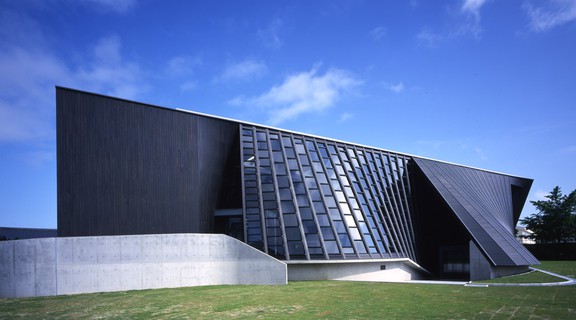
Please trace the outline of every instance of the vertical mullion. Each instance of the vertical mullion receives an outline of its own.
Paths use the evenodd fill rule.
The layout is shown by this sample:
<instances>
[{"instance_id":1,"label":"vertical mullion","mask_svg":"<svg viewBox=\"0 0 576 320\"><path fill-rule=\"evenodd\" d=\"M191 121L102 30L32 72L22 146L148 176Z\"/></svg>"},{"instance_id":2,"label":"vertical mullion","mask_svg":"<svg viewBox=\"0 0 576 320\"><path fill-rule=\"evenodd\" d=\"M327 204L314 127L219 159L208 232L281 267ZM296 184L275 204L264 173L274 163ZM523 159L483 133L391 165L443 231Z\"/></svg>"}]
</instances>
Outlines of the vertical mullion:
<instances>
[{"instance_id":1,"label":"vertical mullion","mask_svg":"<svg viewBox=\"0 0 576 320\"><path fill-rule=\"evenodd\" d=\"M403 157L404 163L404 171L406 175L406 182L403 181L403 189L405 193L405 203L408 210L409 217L408 218L409 230L412 235L412 239L414 255L413 259L416 260L416 252L417 254L416 245L416 237L412 221L413 216L412 199L412 192L408 167L409 163L409 159Z\"/></svg>"},{"instance_id":2,"label":"vertical mullion","mask_svg":"<svg viewBox=\"0 0 576 320\"><path fill-rule=\"evenodd\" d=\"M274 189L278 214L278 217L282 231L282 236L283 242L285 249L286 260L290 260L290 256L289 249L287 241L286 228L284 224L283 215L283 211L281 205L281 201L279 191L278 181L275 170L275 166L272 147L270 141L270 129L265 129L266 138L266 142L268 147L268 153L270 161L270 166ZM279 134L276 131L275 134Z\"/></svg>"},{"instance_id":3,"label":"vertical mullion","mask_svg":"<svg viewBox=\"0 0 576 320\"><path fill-rule=\"evenodd\" d=\"M399 215L401 208L402 207L398 205L399 199L397 199L398 193L397 183L396 178L398 176L397 171L397 163L394 163L394 167L392 167L392 161L393 157L389 153L388 156L391 166L391 171L393 183L391 185L391 193L394 203L394 208L393 213L402 243L402 245L404 248L404 254L409 254L409 250L407 246L407 243L405 231L401 223L401 219ZM395 188L396 192L393 192Z\"/></svg>"},{"instance_id":4,"label":"vertical mullion","mask_svg":"<svg viewBox=\"0 0 576 320\"><path fill-rule=\"evenodd\" d=\"M298 226L302 240L302 243L305 251L306 260L310 260L310 256L307 243L303 226L303 222L299 212L299 208L296 199L296 195L292 187L293 185L292 178L290 174L290 170L288 164L287 157L285 152L281 134L278 131L278 137L281 151L284 162L286 169L287 177L289 180L289 188L291 192L292 197L292 201L295 209L295 214L298 220ZM273 173L276 180L275 166L273 162ZM269 143L270 152L274 153L271 148L271 144ZM281 201L279 196L279 192L277 192L278 197L278 201ZM276 188L278 189L278 184ZM281 205L279 208L281 209ZM284 214L282 211L282 215ZM283 233L286 234L286 232Z\"/></svg>"},{"instance_id":5,"label":"vertical mullion","mask_svg":"<svg viewBox=\"0 0 576 320\"><path fill-rule=\"evenodd\" d=\"M334 220L333 220L328 207L327 207L324 202L324 206L326 210L326 214L330 224L330 226L335 237L336 242L341 255L345 259L347 259L345 252L344 254L344 249L341 242L339 236L338 238L338 233L334 225ZM336 176L336 181L341 185L340 181L338 177L339 176L335 168L335 164L333 160L329 151L328 144L324 141L323 141L326 146L328 155L328 160L332 164L333 170ZM333 193L333 195L336 199L335 195L335 191L330 180L332 179L327 175L327 180L329 184L330 189ZM342 209L341 211L339 203L337 203L337 208L339 212L340 217L343 218ZM323 168L327 173L326 167L321 160ZM338 149L337 145L333 145L335 150L339 150ZM338 157L338 151L336 151L336 156Z\"/></svg>"},{"instance_id":6,"label":"vertical mullion","mask_svg":"<svg viewBox=\"0 0 576 320\"><path fill-rule=\"evenodd\" d=\"M376 187L379 193L379 197L382 204L381 207L387 212L382 212L382 210L376 210L376 213L379 214L379 217L386 230L385 238L388 245L392 244L397 254L398 250L396 247L395 241L390 241L390 237L398 237L395 235L395 231L392 226L389 226L384 216L384 214L389 216L387 207L386 202L389 202L386 190L387 180L383 155L379 152L377 158L375 153L374 156L375 161L376 173L380 181L376 183ZM387 248L389 254L391 254L390 249L391 248Z\"/></svg>"},{"instance_id":7,"label":"vertical mullion","mask_svg":"<svg viewBox=\"0 0 576 320\"><path fill-rule=\"evenodd\" d=\"M321 165L325 175L326 175L326 179L329 187L332 193L332 196L336 199L335 195L335 191L330 181L330 177L328 177L327 173L327 169L320 152L319 153L319 148L316 139L314 139L313 142L316 150L319 154L320 164ZM337 243L339 249L342 256L346 259L346 256L343 251L338 235L333 225L333 221L330 212L330 208L324 203L326 210L326 215L328 219ZM328 157L327 158L330 162L334 169L334 164L330 156L328 148L328 144L323 140L322 142L325 146ZM319 187L319 191L324 195L323 191ZM343 216L339 208L338 208L340 216ZM316 173L314 172L314 176L316 177ZM321 238L323 242L323 234ZM339 206L338 203L335 205ZM324 246L324 241L323 244Z\"/></svg>"},{"instance_id":8,"label":"vertical mullion","mask_svg":"<svg viewBox=\"0 0 576 320\"><path fill-rule=\"evenodd\" d=\"M314 179L318 187L318 192L322 195L321 200L323 206L326 212L326 216L328 219L332 229L337 244L341 254L346 260L346 257L342 247L339 239L337 235L338 235L333 225L333 222L329 212L329 209L324 200L324 194L321 189L319 181L317 177L316 171L315 171L312 159L310 156L310 152L306 145L306 139L302 139L304 151L310 165L311 171ZM318 147L314 138L310 138L314 146L315 152L319 153ZM310 201L311 207L313 210L314 214L317 214L313 204L313 201ZM323 167L324 171L325 169L321 160L320 163ZM307 190L308 192L308 188L306 184L305 184ZM319 160L322 157L319 155ZM319 230L321 234L321 229L319 229ZM310 196L310 200L312 200ZM327 179L328 182L328 176Z\"/></svg>"},{"instance_id":9,"label":"vertical mullion","mask_svg":"<svg viewBox=\"0 0 576 320\"><path fill-rule=\"evenodd\" d=\"M240 165L241 173L241 181L242 195L243 223L244 229L243 227L244 240L247 244L248 240L248 236L247 232L248 228L247 222L248 222L246 215L247 208L246 207L246 199L245 192L246 188L245 183L244 157L244 149L243 132L244 126L241 124L239 124L239 129L240 149L239 153L241 166ZM254 144L254 141L251 142ZM254 134L251 135L254 136Z\"/></svg>"},{"instance_id":10,"label":"vertical mullion","mask_svg":"<svg viewBox=\"0 0 576 320\"><path fill-rule=\"evenodd\" d=\"M322 233L321 228L319 224L313 204L313 202L308 192L305 193L307 197L310 209L312 213L313 220L317 229L317 233L321 243L322 248L324 255L327 260L329 259L329 255L326 249L326 247ZM303 176L303 172L299 157L294 146L293 136L290 134L289 138L295 153L295 157L302 177L303 177L303 184L307 191L307 187L305 183L305 179ZM301 223L302 219L300 215L300 210L298 205L296 205L296 210ZM296 198L295 193L292 187L292 193L295 200ZM289 180L290 178L291 185L293 185L291 174ZM327 211L326 216L329 216L327 207ZM305 144L304 145L305 152L306 151ZM308 160L311 164L309 156ZM328 223L331 223L330 218ZM316 180L316 181L318 185L318 181ZM325 168L323 167L325 172Z\"/></svg>"},{"instance_id":11,"label":"vertical mullion","mask_svg":"<svg viewBox=\"0 0 576 320\"><path fill-rule=\"evenodd\" d=\"M383 177L381 172L382 168L380 164L385 165L382 161L382 154L374 152L372 156L373 156L374 160L375 173L378 178L375 185L378 192L378 197L381 203L380 208L377 207L373 208L375 216L377 216L380 221L379 230L382 236L382 240L383 244L390 245L390 241L389 237L392 237L392 231L385 218L384 217L384 213L378 209L383 208L386 210L386 199L385 188L381 187L386 183L385 176ZM386 254L391 254L390 248L385 248L387 251L382 253ZM397 250L396 246L392 240L392 244L395 250ZM375 157L377 153L378 157ZM385 228L386 232L383 231Z\"/></svg>"},{"instance_id":12,"label":"vertical mullion","mask_svg":"<svg viewBox=\"0 0 576 320\"><path fill-rule=\"evenodd\" d=\"M359 163L360 165L360 169L363 173L364 177L367 181L368 188L368 192L372 198L375 198L376 196L375 192L374 192L372 184L368 181L368 175L366 171L362 166L361 160ZM367 206L370 212L373 217L375 216L374 209L368 204L369 200L370 199L366 198ZM381 251L379 247L378 249L377 241L374 236L372 236L373 231L372 229L369 236L371 236L375 242L377 250ZM364 154L364 158L367 163L369 162L365 154L368 152L366 149L363 149ZM380 234L380 238L384 241L384 239L382 235L381 231L379 228L375 231ZM365 219L368 220L366 213L363 213ZM357 148L355 147L356 154L359 159ZM366 191L365 193L364 191L365 195L366 197Z\"/></svg>"},{"instance_id":13,"label":"vertical mullion","mask_svg":"<svg viewBox=\"0 0 576 320\"><path fill-rule=\"evenodd\" d=\"M354 209L351 205L349 197L346 195L345 188L346 187L342 182L339 173L338 176L342 187L343 185L343 192L348 206L351 212L352 217L356 224L356 229L358 226L358 222L354 215ZM340 149L337 148L337 156L339 157L341 164L343 168L344 174L348 180L350 189L351 188L354 195L357 200L357 195L354 189L350 184L351 180L344 164L343 158L340 154ZM341 216L343 216L343 222L345 225L348 236L351 241L353 250L356 254L357 258L360 258L360 255L354 244L354 241L349 231L350 227L348 223L343 215L343 211L341 209ZM343 151L346 155L347 150L348 150L346 145L342 145ZM352 167L351 165L350 163L350 167Z\"/></svg>"},{"instance_id":14,"label":"vertical mullion","mask_svg":"<svg viewBox=\"0 0 576 320\"><path fill-rule=\"evenodd\" d=\"M396 255L398 256L400 252L404 253L404 249L402 248L401 235L397 227L398 223L394 214L395 207L394 209L395 202L392 189L393 182L390 176L393 172L390 162L389 154L388 153L384 154L381 154L382 161L384 166L384 172L386 179L385 195L387 199L387 205L383 206L386 212L387 217L390 219L390 230L392 230L395 240L393 243L396 249ZM388 165L388 170L386 170L386 165ZM384 158L386 160L384 163Z\"/></svg>"},{"instance_id":15,"label":"vertical mullion","mask_svg":"<svg viewBox=\"0 0 576 320\"><path fill-rule=\"evenodd\" d=\"M268 253L267 235L265 214L264 210L264 204L262 192L262 182L260 172L260 161L258 153L257 132L256 128L252 126L253 142L254 147L255 153L254 151L255 163L255 172L257 181L258 189L258 194L260 210L261 222L262 236L263 238L264 252Z\"/></svg>"},{"instance_id":16,"label":"vertical mullion","mask_svg":"<svg viewBox=\"0 0 576 320\"><path fill-rule=\"evenodd\" d=\"M261 191L261 183L258 164L259 163L258 156L258 150L256 140L256 129L253 127L241 126L241 131L246 130L251 132L252 138L252 148L254 151L253 158L254 156L254 173L257 192L258 204L258 210L260 217L260 235L262 239L263 246L262 251L268 253L267 248L267 242L265 226L265 221L263 213L263 203ZM244 211L243 216L246 218L245 223L245 228L244 233L245 237L245 241L248 242L248 228L247 224L248 220L246 210L247 212L245 193L246 193L245 184L244 180L246 172L244 168L244 141L241 141L241 161L242 183L243 189L242 193L243 201L243 207ZM241 137L244 137L243 132Z\"/></svg>"},{"instance_id":17,"label":"vertical mullion","mask_svg":"<svg viewBox=\"0 0 576 320\"><path fill-rule=\"evenodd\" d=\"M408 244L409 254L412 259L415 259L414 244L414 235L411 228L409 222L411 217L407 217L409 210L407 199L407 195L405 191L404 179L400 174L400 164L402 164L403 172L408 171L404 162L404 157L396 155L396 159L398 171L398 175L399 185L396 186L398 195L402 201L400 202L402 209L402 219L404 223L403 229L406 231L407 237L409 241Z\"/></svg>"},{"instance_id":18,"label":"vertical mullion","mask_svg":"<svg viewBox=\"0 0 576 320\"><path fill-rule=\"evenodd\" d=\"M350 149L346 149L348 150L352 150L354 153L356 158L359 165L359 169L363 172L363 168L362 170L361 165L358 161L359 161L358 153L357 150L355 146L350 146ZM356 170L354 170L348 174L348 179L351 180L350 175L355 175L356 182L361 186L360 179L361 178L356 172ZM358 193L352 185L351 184L351 189L354 195L356 201L358 204L359 200ZM356 227L359 231L359 221L356 216L354 212L354 208L352 208L353 213L352 216L356 224ZM361 234L361 238L364 245L367 250L368 254L370 254L369 252L369 248L366 244L366 241L364 240L364 236L365 235ZM366 220L366 216L362 211L361 205L359 203L359 209L358 209ZM352 166L354 164L350 160L351 168L355 169L357 169Z\"/></svg>"}]
</instances>

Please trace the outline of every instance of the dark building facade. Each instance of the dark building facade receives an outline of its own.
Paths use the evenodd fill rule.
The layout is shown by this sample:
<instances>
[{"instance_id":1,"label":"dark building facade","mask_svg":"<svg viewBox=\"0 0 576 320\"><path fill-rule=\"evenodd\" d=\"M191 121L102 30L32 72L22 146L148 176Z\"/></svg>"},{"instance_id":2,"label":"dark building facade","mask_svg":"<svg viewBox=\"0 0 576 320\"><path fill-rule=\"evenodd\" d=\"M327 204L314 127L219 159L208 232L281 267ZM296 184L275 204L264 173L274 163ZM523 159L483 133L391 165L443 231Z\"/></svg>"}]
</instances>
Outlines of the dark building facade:
<instances>
[{"instance_id":1,"label":"dark building facade","mask_svg":"<svg viewBox=\"0 0 576 320\"><path fill-rule=\"evenodd\" d=\"M383 261L394 259L408 259L437 278L468 278L480 268L493 270L490 276L517 271L538 262L512 235L533 180L345 142L175 109L170 109L58 87L57 92L58 196L58 235L62 237L170 233L226 233L285 262Z\"/></svg>"},{"instance_id":2,"label":"dark building facade","mask_svg":"<svg viewBox=\"0 0 576 320\"><path fill-rule=\"evenodd\" d=\"M0 241L7 240L33 239L42 238L57 237L57 229L35 228L24 228L4 227L0 227Z\"/></svg>"}]
</instances>

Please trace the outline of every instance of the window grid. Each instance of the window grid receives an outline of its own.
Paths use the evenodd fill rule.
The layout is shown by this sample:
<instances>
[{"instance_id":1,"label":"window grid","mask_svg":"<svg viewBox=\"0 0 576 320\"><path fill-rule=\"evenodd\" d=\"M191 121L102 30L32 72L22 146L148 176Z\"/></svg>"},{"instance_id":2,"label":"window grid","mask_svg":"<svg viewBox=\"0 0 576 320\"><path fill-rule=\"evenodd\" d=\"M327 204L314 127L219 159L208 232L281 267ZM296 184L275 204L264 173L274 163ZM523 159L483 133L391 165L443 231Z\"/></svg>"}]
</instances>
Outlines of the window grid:
<instances>
[{"instance_id":1,"label":"window grid","mask_svg":"<svg viewBox=\"0 0 576 320\"><path fill-rule=\"evenodd\" d=\"M290 170L287 166L288 163L286 155L285 150L282 145L282 135L277 131L279 148L282 152L282 160L284 164L284 172L289 182L288 186L286 187L290 193L290 200L281 200L284 201L291 201L293 208L294 214L297 218L297 226L294 228L298 228L300 234L301 242L302 249L304 250L304 255L308 261L310 258L309 249L307 244L306 235L304 231L303 221L299 213L299 208L296 202L296 195L293 189L293 183L292 178L289 172ZM298 246L298 241L296 240L288 243L288 248L291 249L290 245ZM282 215L287 214L284 212L283 205L278 206L282 209ZM293 255L291 251L292 256L295 257L301 256L303 254L294 254ZM275 165L272 170L274 171L276 170ZM275 159L275 164L277 163ZM275 174L276 178L278 176Z\"/></svg>"},{"instance_id":2,"label":"window grid","mask_svg":"<svg viewBox=\"0 0 576 320\"><path fill-rule=\"evenodd\" d=\"M363 199L358 195L363 211L365 211L366 219L367 221L372 220L374 225L378 227L377 215L374 208L370 206L368 198L376 198L378 194L373 190L374 186L372 182L376 181L373 181L368 184L368 188L363 189L365 195ZM381 255L388 255L388 251L384 248L383 244L383 240L384 236L383 231L379 228L377 228L370 234L374 235L375 245L379 251ZM361 174L365 177L369 176L367 171L363 168L361 168ZM356 150L360 157L359 149L356 149ZM366 198L367 194L370 197ZM368 152L366 149L364 152ZM377 245L380 243L380 246ZM361 202L364 201L364 203Z\"/></svg>"},{"instance_id":3,"label":"window grid","mask_svg":"<svg viewBox=\"0 0 576 320\"><path fill-rule=\"evenodd\" d=\"M392 211L392 201L389 192L389 188L390 182L388 173L390 172L385 170L388 165L384 153L375 153L375 157L380 164L376 173L380 175L381 184L378 186L382 188L379 191L380 195L377 199L381 199L380 203L375 203L375 201L370 201L371 204L377 212L380 212L382 221L389 234L389 242L388 246L390 254L393 256L398 257L400 252L404 252L400 245L400 239L391 217L390 211Z\"/></svg>"},{"instance_id":4,"label":"window grid","mask_svg":"<svg viewBox=\"0 0 576 320\"><path fill-rule=\"evenodd\" d=\"M395 173L394 193L397 204L397 209L396 214L400 222L398 226L402 232L405 248L410 257L416 257L414 252L410 234L410 230L408 228L408 223L406 220L406 209L402 200L399 186L401 186L402 177L400 175L400 164L399 166L400 158L396 155L392 155Z\"/></svg>"},{"instance_id":5,"label":"window grid","mask_svg":"<svg viewBox=\"0 0 576 320\"><path fill-rule=\"evenodd\" d=\"M288 260L299 259L328 259L400 257L414 257L414 234L410 218L410 185L407 173L408 159L402 156L356 146L254 126L241 125L241 144L243 203L245 222L245 236L248 243L274 256Z\"/></svg>"},{"instance_id":6,"label":"window grid","mask_svg":"<svg viewBox=\"0 0 576 320\"><path fill-rule=\"evenodd\" d=\"M416 259L415 246L415 235L410 214L411 210L410 202L411 204L410 194L411 196L410 188L408 172L408 162L409 160L405 157L398 157L400 160L402 171L400 182L401 187L400 189L402 193L400 196L403 200L404 206L404 219L406 222L405 227L409 235L409 239L412 240L409 247L412 252L411 258L414 260Z\"/></svg>"},{"instance_id":7,"label":"window grid","mask_svg":"<svg viewBox=\"0 0 576 320\"><path fill-rule=\"evenodd\" d=\"M298 203L298 211L300 215L300 208L309 208L311 213L311 219L306 220L301 217L301 221L312 221L317 232L312 232L308 233L304 230L307 238L317 236L320 243L320 247L314 246L307 242L308 251L315 251L310 253L311 256L320 257L318 256L322 255L324 259L329 259L329 255L326 244L323 237L322 230L317 217L313 202L310 196L309 192L306 192L306 198L307 206L301 206ZM299 160L298 153L294 151L296 161L301 174L301 176L303 171L302 166ZM288 141L295 150L295 143L291 134ZM307 187L304 183L304 188L307 189ZM337 252L342 252L339 248ZM308 161L310 161L310 157L308 157Z\"/></svg>"},{"instance_id":8,"label":"window grid","mask_svg":"<svg viewBox=\"0 0 576 320\"><path fill-rule=\"evenodd\" d=\"M271 214L276 213L276 217L266 217L265 223L268 229L269 223L271 226L270 230L278 230L277 226L272 225L277 220L280 226L280 235L282 243L283 251L287 260L290 260L290 252L287 241L288 236L287 233L288 230L285 225L284 218L284 214L281 209L281 199L279 189L278 177L276 171L274 154L276 147L273 147L271 140L271 135L268 129L261 131L265 134L264 139L265 141L259 146L258 150L265 149L267 150L270 161L269 165L270 173L272 179L273 191L276 204L276 208L269 208L265 213ZM267 239L271 240L274 239L274 249L278 250L277 240L278 234L267 234ZM267 164L263 167L268 169ZM262 167L262 163L258 167ZM270 250L270 246L266 247Z\"/></svg>"},{"instance_id":9,"label":"window grid","mask_svg":"<svg viewBox=\"0 0 576 320\"><path fill-rule=\"evenodd\" d=\"M400 223L400 219L397 214L400 209L397 198L397 190L395 190L396 185L395 180L396 182L394 171L394 163L391 158L389 153L385 154L387 161L390 165L390 185L385 189L388 193L389 198L390 202L390 210L388 210L388 217L392 220L390 225L394 231L395 229L398 242L398 246L400 247L400 251L406 253L407 251L406 245L407 247L406 235L403 229L399 224Z\"/></svg>"}]
</instances>

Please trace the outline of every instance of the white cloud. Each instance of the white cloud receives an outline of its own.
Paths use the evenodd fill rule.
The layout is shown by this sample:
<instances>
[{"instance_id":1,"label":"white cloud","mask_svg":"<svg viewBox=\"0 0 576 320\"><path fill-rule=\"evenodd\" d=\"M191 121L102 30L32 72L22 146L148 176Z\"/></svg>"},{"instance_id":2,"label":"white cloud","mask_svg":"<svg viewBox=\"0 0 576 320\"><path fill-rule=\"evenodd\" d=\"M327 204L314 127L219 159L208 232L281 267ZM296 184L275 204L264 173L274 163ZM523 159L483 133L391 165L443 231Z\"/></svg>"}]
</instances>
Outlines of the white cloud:
<instances>
[{"instance_id":1,"label":"white cloud","mask_svg":"<svg viewBox=\"0 0 576 320\"><path fill-rule=\"evenodd\" d=\"M340 122L344 122L352 118L353 118L354 115L351 113L346 112L341 114L339 120Z\"/></svg>"},{"instance_id":2,"label":"white cloud","mask_svg":"<svg viewBox=\"0 0 576 320\"><path fill-rule=\"evenodd\" d=\"M533 197L535 197L534 201L544 200L548 199L545 197L551 192L547 191L546 191L539 189L534 192Z\"/></svg>"},{"instance_id":3,"label":"white cloud","mask_svg":"<svg viewBox=\"0 0 576 320\"><path fill-rule=\"evenodd\" d=\"M188 81L180 85L180 90L184 92L192 91L196 89L198 86L198 85L197 81L191 80L192 81Z\"/></svg>"},{"instance_id":4,"label":"white cloud","mask_svg":"<svg viewBox=\"0 0 576 320\"><path fill-rule=\"evenodd\" d=\"M136 98L147 87L141 81L141 76L142 72L136 63L126 61L121 54L121 42L119 37L115 36L109 36L100 39L93 49L94 60L86 66L81 67L73 76L79 85L84 85L90 90L130 99Z\"/></svg>"},{"instance_id":5,"label":"white cloud","mask_svg":"<svg viewBox=\"0 0 576 320\"><path fill-rule=\"evenodd\" d=\"M136 0L83 0L89 3L96 5L103 9L111 11L118 13L124 13L132 9L136 4Z\"/></svg>"},{"instance_id":6,"label":"white cloud","mask_svg":"<svg viewBox=\"0 0 576 320\"><path fill-rule=\"evenodd\" d=\"M389 85L388 88L391 91L398 93L402 92L405 88L403 83L401 81L400 83Z\"/></svg>"},{"instance_id":7,"label":"white cloud","mask_svg":"<svg viewBox=\"0 0 576 320\"><path fill-rule=\"evenodd\" d=\"M130 98L134 98L146 88L146 84L141 82L141 71L137 64L125 61L121 53L121 42L119 38L113 36L103 38L96 44L85 58L87 62L81 65L74 65L52 53L49 47L41 46L37 48L26 43L16 45L0 46L0 88L0 142L37 142L50 141L54 139L54 85L60 85L74 87L96 92Z\"/></svg>"},{"instance_id":8,"label":"white cloud","mask_svg":"<svg viewBox=\"0 0 576 320\"><path fill-rule=\"evenodd\" d=\"M70 81L70 72L64 64L53 56L34 49L26 50L20 47L10 47L0 51L0 85L1 89L0 94L0 142L18 142L50 139L53 128L50 121L53 111L50 107L53 103L53 93L55 81Z\"/></svg>"},{"instance_id":9,"label":"white cloud","mask_svg":"<svg viewBox=\"0 0 576 320\"><path fill-rule=\"evenodd\" d=\"M381 26L377 26L379 27L376 27L370 31L370 36L371 36L373 40L378 41L382 39L387 34L387 30L383 27Z\"/></svg>"},{"instance_id":10,"label":"white cloud","mask_svg":"<svg viewBox=\"0 0 576 320\"><path fill-rule=\"evenodd\" d=\"M487 2L487 0L462 0L455 14L454 12L445 30L439 32L433 31L426 27L422 29L420 33L415 37L429 47L435 47L442 42L467 36L472 36L478 40L481 36L482 32L480 11Z\"/></svg>"},{"instance_id":11,"label":"white cloud","mask_svg":"<svg viewBox=\"0 0 576 320\"><path fill-rule=\"evenodd\" d=\"M267 73L268 68L264 62L251 60L247 60L228 66L224 71L219 80L225 80L223 81L234 80L249 80L254 78L259 77Z\"/></svg>"},{"instance_id":12,"label":"white cloud","mask_svg":"<svg viewBox=\"0 0 576 320\"><path fill-rule=\"evenodd\" d=\"M486 3L486 0L464 0L461 7L461 11L464 12L470 13L475 15L479 15L480 8Z\"/></svg>"},{"instance_id":13,"label":"white cloud","mask_svg":"<svg viewBox=\"0 0 576 320\"><path fill-rule=\"evenodd\" d=\"M38 113L32 108L19 102L9 102L2 99L0 102L0 142L21 142L39 140L46 140L53 132L51 126L48 124L46 112Z\"/></svg>"},{"instance_id":14,"label":"white cloud","mask_svg":"<svg viewBox=\"0 0 576 320\"><path fill-rule=\"evenodd\" d=\"M343 70L331 69L322 75L318 74L318 70L314 67L311 71L294 74L287 77L282 84L273 87L269 90L259 96L250 98L241 97L237 97L231 100L229 104L242 105L253 105L261 108L270 115L268 121L271 125L277 125L285 121L296 118L302 114L306 113L322 111L334 106L344 93L359 85L361 82Z\"/></svg>"},{"instance_id":15,"label":"white cloud","mask_svg":"<svg viewBox=\"0 0 576 320\"><path fill-rule=\"evenodd\" d=\"M169 75L174 76L188 75L194 71L194 69L202 64L202 59L199 57L194 57L186 55L181 56L176 56L172 58L167 62L166 67L166 71Z\"/></svg>"},{"instance_id":16,"label":"white cloud","mask_svg":"<svg viewBox=\"0 0 576 320\"><path fill-rule=\"evenodd\" d=\"M530 30L537 32L542 32L553 28L576 20L576 0L550 0L540 7L535 7L528 3L525 8L530 20L529 25ZM542 5L542 2L538 3Z\"/></svg>"},{"instance_id":17,"label":"white cloud","mask_svg":"<svg viewBox=\"0 0 576 320\"><path fill-rule=\"evenodd\" d=\"M474 150L477 155L478 156L480 160L484 161L488 160L488 158L482 149L478 147L475 147Z\"/></svg>"},{"instance_id":18,"label":"white cloud","mask_svg":"<svg viewBox=\"0 0 576 320\"><path fill-rule=\"evenodd\" d=\"M276 18L269 23L266 27L258 30L258 35L263 42L265 46L275 50L281 48L284 44L279 34L284 25L284 21L280 19Z\"/></svg>"},{"instance_id":19,"label":"white cloud","mask_svg":"<svg viewBox=\"0 0 576 320\"><path fill-rule=\"evenodd\" d=\"M428 28L424 28L416 37L417 39L425 44L429 47L435 47L446 38L441 34L430 31Z\"/></svg>"}]
</instances>

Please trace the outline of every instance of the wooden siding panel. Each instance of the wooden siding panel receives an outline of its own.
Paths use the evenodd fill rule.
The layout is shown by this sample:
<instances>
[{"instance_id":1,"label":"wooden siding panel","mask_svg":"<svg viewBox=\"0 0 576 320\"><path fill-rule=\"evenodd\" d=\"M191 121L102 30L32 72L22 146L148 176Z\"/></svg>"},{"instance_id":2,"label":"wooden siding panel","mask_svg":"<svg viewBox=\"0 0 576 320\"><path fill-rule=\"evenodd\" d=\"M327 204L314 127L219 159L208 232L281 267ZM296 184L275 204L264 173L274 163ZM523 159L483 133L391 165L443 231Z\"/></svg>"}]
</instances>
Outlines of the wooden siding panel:
<instances>
[{"instance_id":1,"label":"wooden siding panel","mask_svg":"<svg viewBox=\"0 0 576 320\"><path fill-rule=\"evenodd\" d=\"M212 212L217 206L221 177L232 144L237 143L238 124L228 121L207 118L182 112L67 89L57 88L58 196L58 228L60 236L75 236L199 232L211 232Z\"/></svg>"}]
</instances>

